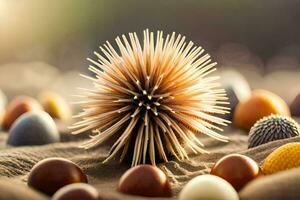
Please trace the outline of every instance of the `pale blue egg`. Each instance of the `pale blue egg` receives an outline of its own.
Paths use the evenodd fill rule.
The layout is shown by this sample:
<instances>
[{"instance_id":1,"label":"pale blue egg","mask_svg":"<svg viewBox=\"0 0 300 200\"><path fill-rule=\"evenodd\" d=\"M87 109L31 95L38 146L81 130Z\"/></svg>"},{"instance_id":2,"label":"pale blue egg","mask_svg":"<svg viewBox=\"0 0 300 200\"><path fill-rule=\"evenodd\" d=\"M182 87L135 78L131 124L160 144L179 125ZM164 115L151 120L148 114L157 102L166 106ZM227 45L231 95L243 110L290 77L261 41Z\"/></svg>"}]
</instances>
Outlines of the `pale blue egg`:
<instances>
[{"instance_id":1,"label":"pale blue egg","mask_svg":"<svg viewBox=\"0 0 300 200\"><path fill-rule=\"evenodd\" d=\"M60 136L56 125L54 121L49 114L43 111L32 111L24 114L19 117L13 124L9 131L9 136L7 142L8 145L17 146L42 145L59 142L60 140Z\"/></svg>"}]
</instances>

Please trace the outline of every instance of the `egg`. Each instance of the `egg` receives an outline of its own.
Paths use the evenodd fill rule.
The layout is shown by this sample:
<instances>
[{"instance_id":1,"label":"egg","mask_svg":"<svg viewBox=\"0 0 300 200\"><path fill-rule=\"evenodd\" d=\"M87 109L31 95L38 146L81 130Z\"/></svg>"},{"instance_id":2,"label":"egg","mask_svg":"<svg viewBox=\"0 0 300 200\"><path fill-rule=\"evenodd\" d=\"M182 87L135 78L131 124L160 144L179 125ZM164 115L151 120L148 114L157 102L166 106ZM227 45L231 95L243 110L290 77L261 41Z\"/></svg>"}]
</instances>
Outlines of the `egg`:
<instances>
[{"instance_id":1,"label":"egg","mask_svg":"<svg viewBox=\"0 0 300 200\"><path fill-rule=\"evenodd\" d=\"M99 194L97 190L92 186L84 183L75 183L66 186L60 189L53 195L52 200L100 200Z\"/></svg>"},{"instance_id":2,"label":"egg","mask_svg":"<svg viewBox=\"0 0 300 200\"><path fill-rule=\"evenodd\" d=\"M238 194L237 193L233 187L225 180L219 177L212 175L201 175L194 178L186 184L182 190L179 195L179 200L238 200L239 198Z\"/></svg>"},{"instance_id":3,"label":"egg","mask_svg":"<svg viewBox=\"0 0 300 200\"><path fill-rule=\"evenodd\" d=\"M300 94L298 94L295 98L290 105L290 109L292 114L292 116L300 117Z\"/></svg>"},{"instance_id":4,"label":"egg","mask_svg":"<svg viewBox=\"0 0 300 200\"><path fill-rule=\"evenodd\" d=\"M61 141L60 140L60 135L58 131L55 123L48 113L41 111L32 111L24 114L19 117L13 124L9 131L7 142L8 145L17 146L42 145Z\"/></svg>"},{"instance_id":5,"label":"egg","mask_svg":"<svg viewBox=\"0 0 300 200\"><path fill-rule=\"evenodd\" d=\"M294 143L289 143L279 147L266 157L261 167L264 174L273 174L282 171L294 168L300 167L300 142L292 142Z\"/></svg>"},{"instance_id":6,"label":"egg","mask_svg":"<svg viewBox=\"0 0 300 200\"><path fill-rule=\"evenodd\" d=\"M272 115L265 117L256 122L249 132L248 147L248 148L252 148L263 144L277 140L289 138L299 136L300 134L300 127L298 123L290 117L278 115Z\"/></svg>"},{"instance_id":7,"label":"egg","mask_svg":"<svg viewBox=\"0 0 300 200\"><path fill-rule=\"evenodd\" d=\"M4 129L9 129L13 123L18 117L27 112L37 110L42 110L41 105L34 99L30 97L26 96L19 96L15 98L7 105L6 111L3 117L3 121L2 124Z\"/></svg>"},{"instance_id":8,"label":"egg","mask_svg":"<svg viewBox=\"0 0 300 200\"><path fill-rule=\"evenodd\" d=\"M45 92L41 92L38 96L38 99L41 104L42 105L44 110L49 113L52 118L61 120L62 121L67 123L71 120L72 112L71 114L71 109L69 105L63 97L58 94L54 92L47 91L43 91Z\"/></svg>"},{"instance_id":9,"label":"egg","mask_svg":"<svg viewBox=\"0 0 300 200\"><path fill-rule=\"evenodd\" d=\"M266 116L273 114L277 114L286 116L290 116L290 111L288 106L283 99L276 95L268 91L262 90L253 91L252 95L248 98L240 102L235 109L233 122L236 127L248 130L260 119Z\"/></svg>"},{"instance_id":10,"label":"egg","mask_svg":"<svg viewBox=\"0 0 300 200\"><path fill-rule=\"evenodd\" d=\"M247 183L261 175L259 166L258 165L255 161L248 157L243 155L237 154L231 154L222 158L218 161L216 162L211 171L211 174L222 178L229 182L234 188L238 191L244 187Z\"/></svg>"},{"instance_id":11,"label":"egg","mask_svg":"<svg viewBox=\"0 0 300 200\"><path fill-rule=\"evenodd\" d=\"M148 165L140 165L132 168L125 172L120 179L118 185L117 190L122 193L126 194L143 196L150 197L171 197L172 193L170 185L166 176L163 171L158 168L154 166Z\"/></svg>"},{"instance_id":12,"label":"egg","mask_svg":"<svg viewBox=\"0 0 300 200\"><path fill-rule=\"evenodd\" d=\"M236 71L232 70L228 70L221 73L221 83L223 87L226 91L226 93L229 99L229 107L232 111L230 113L225 115L226 120L227 119L232 120L233 116L233 113L238 103L251 96L251 90L249 85L247 81L243 75Z\"/></svg>"},{"instance_id":13,"label":"egg","mask_svg":"<svg viewBox=\"0 0 300 200\"><path fill-rule=\"evenodd\" d=\"M87 183L87 177L79 167L74 163L66 159L60 158L49 158L41 161L36 164L31 170L28 177L28 186L29 186L41 192L50 196L54 194L56 191L65 186L74 183Z\"/></svg>"}]
</instances>

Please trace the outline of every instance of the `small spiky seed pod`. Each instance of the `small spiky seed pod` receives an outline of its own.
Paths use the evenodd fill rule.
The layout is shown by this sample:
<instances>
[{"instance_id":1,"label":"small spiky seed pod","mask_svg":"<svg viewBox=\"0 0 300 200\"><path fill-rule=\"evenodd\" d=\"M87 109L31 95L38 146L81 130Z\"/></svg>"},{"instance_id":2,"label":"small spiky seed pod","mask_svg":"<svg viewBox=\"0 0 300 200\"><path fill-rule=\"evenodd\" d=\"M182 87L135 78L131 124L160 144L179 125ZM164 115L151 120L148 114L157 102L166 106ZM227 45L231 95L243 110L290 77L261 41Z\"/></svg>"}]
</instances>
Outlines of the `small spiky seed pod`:
<instances>
[{"instance_id":1,"label":"small spiky seed pod","mask_svg":"<svg viewBox=\"0 0 300 200\"><path fill-rule=\"evenodd\" d=\"M292 137L299 136L300 132L299 124L294 120L289 117L285 116L277 115L271 115L266 117L265 117L255 123L255 124L251 129L249 133L249 135L248 148L252 148L272 141L289 138Z\"/></svg>"},{"instance_id":2,"label":"small spiky seed pod","mask_svg":"<svg viewBox=\"0 0 300 200\"><path fill-rule=\"evenodd\" d=\"M117 36L116 40L119 50L119 54L108 41L100 48L104 55L95 52L98 60L87 59L94 65L88 68L97 76L95 78L84 76L94 82L94 90L84 89L83 99L80 103L84 111L75 117L83 119L74 124L71 128L75 134L90 130L96 133L83 147L90 148L102 143L113 136L118 136L111 148L109 155L104 162L119 156L121 162L126 155L132 158L132 166L149 161L155 165L157 157L168 162L168 155L174 155L178 160L189 159L183 143L195 153L202 153L207 152L202 148L203 144L196 137L197 133L202 133L221 141L227 141L228 138L215 132L223 130L217 125L227 125L228 121L212 115L212 113L221 114L227 114L228 110L225 106L227 99L225 92L216 81L219 77L206 77L215 70L216 63L212 63L208 54L201 56L204 51L201 47L195 47L192 42L186 43L185 38L174 33L164 38L162 32L158 31L155 39L153 33L145 29L144 34L143 47L135 33L129 33L129 42L123 34L122 39Z\"/></svg>"}]
</instances>

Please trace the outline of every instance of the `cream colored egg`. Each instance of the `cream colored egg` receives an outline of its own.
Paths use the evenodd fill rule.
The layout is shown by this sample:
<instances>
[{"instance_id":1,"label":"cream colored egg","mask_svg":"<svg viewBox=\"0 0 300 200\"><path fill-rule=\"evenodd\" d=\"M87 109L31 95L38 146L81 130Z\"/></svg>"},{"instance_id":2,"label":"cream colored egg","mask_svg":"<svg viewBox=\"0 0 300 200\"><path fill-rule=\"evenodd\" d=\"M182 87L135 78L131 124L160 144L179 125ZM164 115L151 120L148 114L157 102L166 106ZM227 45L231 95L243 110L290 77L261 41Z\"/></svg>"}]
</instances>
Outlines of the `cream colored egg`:
<instances>
[{"instance_id":1,"label":"cream colored egg","mask_svg":"<svg viewBox=\"0 0 300 200\"><path fill-rule=\"evenodd\" d=\"M221 178L213 175L202 175L196 177L186 184L185 186L180 193L179 198L181 200L239 200L239 196L235 190L228 182Z\"/></svg>"}]
</instances>

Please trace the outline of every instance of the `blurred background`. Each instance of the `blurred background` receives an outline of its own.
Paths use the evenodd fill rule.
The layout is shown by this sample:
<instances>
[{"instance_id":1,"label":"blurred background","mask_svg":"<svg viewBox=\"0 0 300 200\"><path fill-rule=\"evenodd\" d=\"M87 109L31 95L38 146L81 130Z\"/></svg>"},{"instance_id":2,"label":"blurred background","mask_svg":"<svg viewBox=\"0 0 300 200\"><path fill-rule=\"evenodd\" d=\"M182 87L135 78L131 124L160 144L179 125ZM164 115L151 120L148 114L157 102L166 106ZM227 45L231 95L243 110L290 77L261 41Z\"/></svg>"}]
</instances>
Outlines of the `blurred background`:
<instances>
[{"instance_id":1,"label":"blurred background","mask_svg":"<svg viewBox=\"0 0 300 200\"><path fill-rule=\"evenodd\" d=\"M166 33L175 32L185 35L188 39L205 48L219 64L219 71L230 68L241 72L248 80L252 88L265 88L280 94L284 98L289 100L299 88L300 66L300 1L296 0L242 0L222 0L218 1L204 0L150 0L50 0L0 0L0 88L10 95L22 93L34 94L38 91L45 88L54 90L65 95L75 93L74 89L78 86L83 87L88 83L83 79L79 78L78 73L87 73L88 63L86 57L93 57L92 52L98 49L106 40L113 41L116 36L130 32L137 32L140 36L146 27L153 31L162 30Z\"/></svg>"}]
</instances>

